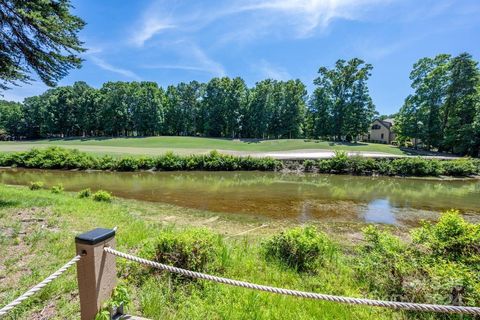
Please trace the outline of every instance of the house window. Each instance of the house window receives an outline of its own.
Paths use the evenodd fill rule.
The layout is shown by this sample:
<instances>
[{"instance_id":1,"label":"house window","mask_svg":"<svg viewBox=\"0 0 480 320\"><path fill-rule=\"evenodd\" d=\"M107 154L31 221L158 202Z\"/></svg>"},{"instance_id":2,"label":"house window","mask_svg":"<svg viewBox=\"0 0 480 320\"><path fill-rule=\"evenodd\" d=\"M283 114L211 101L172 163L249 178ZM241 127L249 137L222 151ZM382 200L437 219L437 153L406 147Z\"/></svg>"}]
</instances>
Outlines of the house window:
<instances>
[{"instance_id":1,"label":"house window","mask_svg":"<svg viewBox=\"0 0 480 320\"><path fill-rule=\"evenodd\" d=\"M381 137L381 139L384 139L384 134L382 132Z\"/></svg>"},{"instance_id":2,"label":"house window","mask_svg":"<svg viewBox=\"0 0 480 320\"><path fill-rule=\"evenodd\" d=\"M371 129L373 130L377 130L381 128L380 125L376 124L372 125Z\"/></svg>"}]
</instances>

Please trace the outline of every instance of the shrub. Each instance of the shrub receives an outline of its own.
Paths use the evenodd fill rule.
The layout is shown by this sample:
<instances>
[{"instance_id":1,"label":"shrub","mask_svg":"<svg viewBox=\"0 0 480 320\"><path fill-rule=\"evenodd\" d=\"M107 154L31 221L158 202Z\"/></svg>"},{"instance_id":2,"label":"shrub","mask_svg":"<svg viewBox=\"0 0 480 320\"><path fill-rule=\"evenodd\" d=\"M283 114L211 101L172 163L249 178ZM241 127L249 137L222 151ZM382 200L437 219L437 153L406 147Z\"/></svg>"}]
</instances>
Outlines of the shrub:
<instances>
[{"instance_id":1,"label":"shrub","mask_svg":"<svg viewBox=\"0 0 480 320\"><path fill-rule=\"evenodd\" d=\"M155 158L145 156L139 158L128 156L121 158L114 158L110 156L95 157L77 150L54 147L43 149L35 149L25 152L8 153L0 154L0 166L4 166L51 169L91 169L129 171L158 169L156 170L251 170L274 171L282 169L286 165L282 161L269 158L240 157L220 154L216 150L204 155L194 155L182 156L169 152L159 157ZM336 151L334 157L317 161L305 160L302 165L306 171L315 171L315 166L318 172L325 173L377 174L386 175L423 176L437 176L441 174L460 176L466 176L480 173L480 160L466 159L440 161L435 159L415 158L405 158L392 160L386 159L373 159L356 156L350 158L345 151Z\"/></svg>"},{"instance_id":2,"label":"shrub","mask_svg":"<svg viewBox=\"0 0 480 320\"><path fill-rule=\"evenodd\" d=\"M335 156L330 159L329 160L330 165L330 169L335 172L341 172L348 168L349 160L348 154L344 151L335 151Z\"/></svg>"},{"instance_id":3,"label":"shrub","mask_svg":"<svg viewBox=\"0 0 480 320\"><path fill-rule=\"evenodd\" d=\"M413 238L416 244L422 245L432 255L437 258L441 258L451 261L471 261L473 258L477 263L480 256L480 226L465 221L460 215L459 211L455 210L451 210L442 214L440 220L435 224L425 222L422 227L412 232Z\"/></svg>"},{"instance_id":4,"label":"shrub","mask_svg":"<svg viewBox=\"0 0 480 320\"><path fill-rule=\"evenodd\" d=\"M188 229L181 232L176 232L172 230L162 230L158 237L143 247L141 254L144 257L158 262L193 271L202 272L217 272L222 270L223 260L219 259L226 254L226 248L219 236L206 229ZM153 272L158 273L158 271L152 270Z\"/></svg>"},{"instance_id":5,"label":"shrub","mask_svg":"<svg viewBox=\"0 0 480 320\"><path fill-rule=\"evenodd\" d=\"M30 182L30 190L38 190L43 188L44 184L42 181L36 181L34 182Z\"/></svg>"},{"instance_id":6,"label":"shrub","mask_svg":"<svg viewBox=\"0 0 480 320\"><path fill-rule=\"evenodd\" d=\"M139 168L137 159L133 157L127 156L126 156L117 161L114 168L119 171L135 171Z\"/></svg>"},{"instance_id":7,"label":"shrub","mask_svg":"<svg viewBox=\"0 0 480 320\"><path fill-rule=\"evenodd\" d=\"M180 156L176 155L172 152L168 152L163 155L159 157L155 160L155 166L157 170L163 170L168 171L181 170L186 167L184 163L184 159L186 159Z\"/></svg>"},{"instance_id":8,"label":"shrub","mask_svg":"<svg viewBox=\"0 0 480 320\"><path fill-rule=\"evenodd\" d=\"M357 174L370 174L377 170L377 162L373 159L360 156L353 156L348 158L348 162L347 164L348 170L350 173Z\"/></svg>"},{"instance_id":9,"label":"shrub","mask_svg":"<svg viewBox=\"0 0 480 320\"><path fill-rule=\"evenodd\" d=\"M440 162L442 163L443 174L453 176L468 176L473 175L478 173L477 168L475 165L475 162L470 159L457 159L455 160L448 160Z\"/></svg>"},{"instance_id":10,"label":"shrub","mask_svg":"<svg viewBox=\"0 0 480 320\"><path fill-rule=\"evenodd\" d=\"M313 171L315 167L316 163L314 160L308 159L303 161L303 166L305 171Z\"/></svg>"},{"instance_id":11,"label":"shrub","mask_svg":"<svg viewBox=\"0 0 480 320\"><path fill-rule=\"evenodd\" d=\"M392 161L392 173L397 175L420 176L437 176L442 173L440 161L435 159L426 159L418 157L414 158L404 158L396 159Z\"/></svg>"},{"instance_id":12,"label":"shrub","mask_svg":"<svg viewBox=\"0 0 480 320\"><path fill-rule=\"evenodd\" d=\"M64 190L64 188L62 184L58 184L60 185L56 185L52 186L51 191L51 192L55 194L59 194L63 192Z\"/></svg>"},{"instance_id":13,"label":"shrub","mask_svg":"<svg viewBox=\"0 0 480 320\"><path fill-rule=\"evenodd\" d=\"M365 243L360 249L359 258L355 264L358 278L367 284L367 290L380 296L393 296L402 291L403 285L403 280L408 272L409 265L404 254L408 248L397 238L386 232L380 231L377 227L371 226L367 226L363 231L365 239Z\"/></svg>"},{"instance_id":14,"label":"shrub","mask_svg":"<svg viewBox=\"0 0 480 320\"><path fill-rule=\"evenodd\" d=\"M93 168L93 169L104 170L112 170L117 167L117 159L116 159L111 156L106 155L96 159L96 162L94 167Z\"/></svg>"},{"instance_id":15,"label":"shrub","mask_svg":"<svg viewBox=\"0 0 480 320\"><path fill-rule=\"evenodd\" d=\"M79 197L77 198L86 198L90 197L92 193L90 188L87 188L79 191L77 196Z\"/></svg>"},{"instance_id":16,"label":"shrub","mask_svg":"<svg viewBox=\"0 0 480 320\"><path fill-rule=\"evenodd\" d=\"M264 254L267 259L275 260L291 268L301 271L313 271L319 266L332 259L336 254L336 246L329 240L325 234L318 232L316 228L312 226L302 227L293 228L276 235L262 243Z\"/></svg>"},{"instance_id":17,"label":"shrub","mask_svg":"<svg viewBox=\"0 0 480 320\"><path fill-rule=\"evenodd\" d=\"M98 190L97 192L93 193L92 198L94 201L105 202L110 202L112 201L112 197L111 193L108 192L103 190Z\"/></svg>"},{"instance_id":18,"label":"shrub","mask_svg":"<svg viewBox=\"0 0 480 320\"><path fill-rule=\"evenodd\" d=\"M412 242L404 243L394 236L375 227L369 227L364 230L365 238L365 243L360 249L355 266L357 276L367 287L366 289L374 295L382 298L387 297L399 300L424 303L477 305L480 301L480 287L478 283L478 277L480 257L480 226L464 221L456 210L444 213L436 224L426 223L411 232Z\"/></svg>"}]
</instances>

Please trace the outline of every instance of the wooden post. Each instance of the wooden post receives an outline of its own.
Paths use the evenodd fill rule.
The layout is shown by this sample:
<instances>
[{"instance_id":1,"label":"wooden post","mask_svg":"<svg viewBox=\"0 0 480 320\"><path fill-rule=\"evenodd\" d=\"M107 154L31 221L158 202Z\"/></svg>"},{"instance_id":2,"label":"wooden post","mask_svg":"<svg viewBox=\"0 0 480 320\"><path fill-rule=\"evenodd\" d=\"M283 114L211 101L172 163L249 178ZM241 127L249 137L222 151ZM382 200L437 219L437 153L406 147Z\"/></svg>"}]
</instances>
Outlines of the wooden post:
<instances>
[{"instance_id":1,"label":"wooden post","mask_svg":"<svg viewBox=\"0 0 480 320\"><path fill-rule=\"evenodd\" d=\"M75 238L77 255L78 254L83 256L77 263L77 275L80 300L81 320L92 320L100 310L104 301L108 300L111 296L112 291L116 285L116 269L115 256L108 254L103 250L105 246L115 248L115 230L98 228L82 234Z\"/></svg>"}]
</instances>

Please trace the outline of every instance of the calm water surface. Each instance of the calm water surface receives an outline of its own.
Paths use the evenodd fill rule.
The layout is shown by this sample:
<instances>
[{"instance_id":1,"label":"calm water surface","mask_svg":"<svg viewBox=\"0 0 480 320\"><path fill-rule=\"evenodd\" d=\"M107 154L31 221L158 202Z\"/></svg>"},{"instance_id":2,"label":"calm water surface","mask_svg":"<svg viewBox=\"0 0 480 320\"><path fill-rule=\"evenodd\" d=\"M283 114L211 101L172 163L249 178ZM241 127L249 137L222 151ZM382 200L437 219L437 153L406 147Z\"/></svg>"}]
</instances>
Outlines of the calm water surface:
<instances>
[{"instance_id":1,"label":"calm water surface","mask_svg":"<svg viewBox=\"0 0 480 320\"><path fill-rule=\"evenodd\" d=\"M317 175L313 174L301 175L255 172L149 172L129 173L107 172L83 172L13 169L0 169L0 183L25 185L33 181L44 181L47 187L61 183L68 191L76 191L88 187L93 190L105 189L120 197L156 202L162 202L190 208L229 213L241 213L265 216L282 219L295 219L301 221L318 220L340 222L355 222L360 221L393 224L415 224L422 219L435 219L441 211L452 208L460 209L471 221L480 221L480 180L448 181L378 177L365 177L334 175Z\"/></svg>"}]
</instances>

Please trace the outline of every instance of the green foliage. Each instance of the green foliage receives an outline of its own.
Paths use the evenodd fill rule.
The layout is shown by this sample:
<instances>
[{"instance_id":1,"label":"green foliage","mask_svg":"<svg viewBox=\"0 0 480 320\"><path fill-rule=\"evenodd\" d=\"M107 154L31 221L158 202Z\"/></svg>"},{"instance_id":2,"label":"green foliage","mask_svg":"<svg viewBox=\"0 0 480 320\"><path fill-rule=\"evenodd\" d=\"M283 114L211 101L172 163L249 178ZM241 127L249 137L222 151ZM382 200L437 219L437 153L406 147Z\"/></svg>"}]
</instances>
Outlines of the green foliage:
<instances>
[{"instance_id":1,"label":"green foliage","mask_svg":"<svg viewBox=\"0 0 480 320\"><path fill-rule=\"evenodd\" d=\"M34 181L36 182L31 182L30 185L30 190L39 190L43 188L44 184L42 181Z\"/></svg>"},{"instance_id":2,"label":"green foliage","mask_svg":"<svg viewBox=\"0 0 480 320\"><path fill-rule=\"evenodd\" d=\"M480 286L478 286L480 229L477 225L469 223L462 219L457 211L447 211L442 216L437 224L426 223L420 228L411 231L413 242L405 243L389 233L372 226L364 228L365 244L360 248L356 263L357 278L365 284L366 288L373 296L397 300L428 303L477 305L480 301Z\"/></svg>"},{"instance_id":3,"label":"green foliage","mask_svg":"<svg viewBox=\"0 0 480 320\"><path fill-rule=\"evenodd\" d=\"M80 18L70 13L71 5L69 1L43 1L39 0L25 1L2 0L0 4L1 20L0 38L2 57L0 73L0 89L6 89L8 84L15 84L19 81L26 82L32 78L27 74L31 70L35 71L42 81L49 86L53 86L68 73L70 69L80 67L82 59L76 54L83 52L82 43L78 38L78 34L85 24Z\"/></svg>"},{"instance_id":4,"label":"green foliage","mask_svg":"<svg viewBox=\"0 0 480 320\"><path fill-rule=\"evenodd\" d=\"M56 185L52 186L51 191L52 193L57 194L63 193L64 189L63 185L61 184Z\"/></svg>"},{"instance_id":5,"label":"green foliage","mask_svg":"<svg viewBox=\"0 0 480 320\"><path fill-rule=\"evenodd\" d=\"M369 94L367 82L371 74L372 66L357 58L354 58L348 61L342 60L337 60L334 68L330 69L325 67L321 67L318 72L319 76L314 81L316 87L310 100L307 124L310 123L310 135L316 137L329 137L340 140L344 137L349 141L356 140L361 135L366 133L369 126L373 118L375 110L372 100Z\"/></svg>"},{"instance_id":6,"label":"green foliage","mask_svg":"<svg viewBox=\"0 0 480 320\"><path fill-rule=\"evenodd\" d=\"M280 262L289 267L302 272L307 271L314 271L325 262L330 261L337 255L337 247L329 240L325 234L318 232L316 228L312 226L303 227L299 227L290 229L272 237L264 242L262 245L264 252L266 258Z\"/></svg>"},{"instance_id":7,"label":"green foliage","mask_svg":"<svg viewBox=\"0 0 480 320\"><path fill-rule=\"evenodd\" d=\"M112 200L112 194L107 191L101 190L96 191L98 192L93 193L92 198L94 201L103 202L111 202Z\"/></svg>"},{"instance_id":8,"label":"green foliage","mask_svg":"<svg viewBox=\"0 0 480 320\"><path fill-rule=\"evenodd\" d=\"M102 306L102 308L96 316L94 320L110 320L110 310L113 308L117 308L123 305L125 312L130 305L132 301L127 286L124 284L118 284L113 290L111 298Z\"/></svg>"},{"instance_id":9,"label":"green foliage","mask_svg":"<svg viewBox=\"0 0 480 320\"><path fill-rule=\"evenodd\" d=\"M307 159L308 160L304 160L303 163L304 170L308 172L314 170L316 164L315 160Z\"/></svg>"},{"instance_id":10,"label":"green foliage","mask_svg":"<svg viewBox=\"0 0 480 320\"><path fill-rule=\"evenodd\" d=\"M182 156L174 154L170 152L156 158L144 157L139 158L128 156L117 159L110 156L96 157L87 154L73 149L66 149L58 147L51 147L44 149L34 149L24 152L0 154L0 166L10 166L31 168L54 169L91 169L124 171L149 170L153 169L166 171L181 170L223 170L227 171L236 170L251 170L272 171L281 169L282 165L281 161L266 157L266 158L239 157L228 155L224 155L214 151L206 155L194 155Z\"/></svg>"},{"instance_id":11,"label":"green foliage","mask_svg":"<svg viewBox=\"0 0 480 320\"><path fill-rule=\"evenodd\" d=\"M416 157L414 158L406 158L396 159L392 161L392 170L391 174L399 175L416 176L437 176L442 173L440 161L435 159L427 159Z\"/></svg>"},{"instance_id":12,"label":"green foliage","mask_svg":"<svg viewBox=\"0 0 480 320\"><path fill-rule=\"evenodd\" d=\"M89 188L85 188L87 189L80 190L78 193L77 197L80 198L87 198L91 196L92 194L91 189Z\"/></svg>"},{"instance_id":13,"label":"green foliage","mask_svg":"<svg viewBox=\"0 0 480 320\"><path fill-rule=\"evenodd\" d=\"M338 153L330 159L324 159L318 160L314 166L309 166L307 171L317 171L323 173L347 173L359 175L365 174L367 175L376 174L392 176L437 176L441 175L454 176L469 176L479 174L479 169L476 160L468 159L442 160L422 158L418 157L412 158L403 158L391 160L389 159L373 159L359 156L347 157L345 153Z\"/></svg>"},{"instance_id":14,"label":"green foliage","mask_svg":"<svg viewBox=\"0 0 480 320\"><path fill-rule=\"evenodd\" d=\"M436 258L446 259L449 261L460 261L476 266L480 257L480 226L465 221L456 210L451 210L444 213L437 224L428 223L424 223L422 227L413 233L414 242L421 245L428 250L429 254Z\"/></svg>"},{"instance_id":15,"label":"green foliage","mask_svg":"<svg viewBox=\"0 0 480 320\"><path fill-rule=\"evenodd\" d=\"M218 272L222 270L222 261L221 257L226 254L226 248L221 238L217 235L206 229L198 229L188 229L180 233L172 230L162 230L159 235L153 240L148 242L142 249L141 256L158 262L193 271L202 272ZM155 274L160 272L152 270ZM182 276L178 278L184 279Z\"/></svg>"},{"instance_id":16,"label":"green foliage","mask_svg":"<svg viewBox=\"0 0 480 320\"><path fill-rule=\"evenodd\" d=\"M135 171L139 169L138 161L137 159L132 157L126 156L127 157L123 157L119 160L117 162L115 166L115 169L119 171Z\"/></svg>"},{"instance_id":17,"label":"green foliage","mask_svg":"<svg viewBox=\"0 0 480 320\"><path fill-rule=\"evenodd\" d=\"M73 149L65 149L58 147L51 147L44 149L33 149L26 152L0 153L0 166L5 166L50 169L90 169L128 171L145 170L159 170L163 171L184 170L196 170L223 171L244 170L277 171L284 167L283 161L267 158L242 157L220 154L216 150L204 155L193 155L181 156L170 152L158 157L134 157L128 156L120 158L114 158L110 156L95 157ZM323 173L347 173L361 175L370 175L374 174L408 176L437 176L441 175L456 176L467 176L479 174L480 166L480 161L468 158L451 160L441 160L422 158L404 158L392 160L388 159L374 159L357 156L349 157L345 151L336 151L335 156L329 159L313 160L307 160L302 163L305 171L317 171Z\"/></svg>"},{"instance_id":18,"label":"green foliage","mask_svg":"<svg viewBox=\"0 0 480 320\"><path fill-rule=\"evenodd\" d=\"M412 81L412 87L415 91L413 95L408 96L396 119L395 128L398 140L408 143L414 138L416 146L420 140L423 148L451 152L463 155L478 156L480 149L480 135L478 135L478 119L480 119L480 110L478 106L480 101L480 73L477 62L467 53L462 53L455 57L445 54L440 54L432 58L426 57L421 59L414 64L410 77Z\"/></svg>"},{"instance_id":19,"label":"green foliage","mask_svg":"<svg viewBox=\"0 0 480 320\"><path fill-rule=\"evenodd\" d=\"M478 164L478 160L476 161L469 159L457 159L455 160L441 161L442 170L442 174L450 176L468 176L478 174L480 173L480 168L475 164Z\"/></svg>"}]
</instances>

